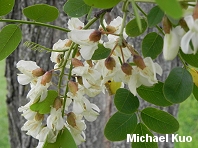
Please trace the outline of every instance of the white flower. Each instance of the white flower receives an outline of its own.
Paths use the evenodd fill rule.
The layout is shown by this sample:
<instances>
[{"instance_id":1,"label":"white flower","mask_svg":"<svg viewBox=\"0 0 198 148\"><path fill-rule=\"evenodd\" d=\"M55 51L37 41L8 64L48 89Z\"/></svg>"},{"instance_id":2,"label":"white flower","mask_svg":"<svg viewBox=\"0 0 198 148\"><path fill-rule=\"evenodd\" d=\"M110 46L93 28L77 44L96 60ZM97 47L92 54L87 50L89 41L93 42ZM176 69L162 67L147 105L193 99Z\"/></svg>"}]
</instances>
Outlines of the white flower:
<instances>
[{"instance_id":1,"label":"white flower","mask_svg":"<svg viewBox=\"0 0 198 148\"><path fill-rule=\"evenodd\" d=\"M100 109L99 110L98 106L94 105L96 104L91 103L91 108L89 108L85 109L83 113L82 114L86 120L91 122L96 120L98 115L99 115Z\"/></svg>"},{"instance_id":2,"label":"white flower","mask_svg":"<svg viewBox=\"0 0 198 148\"><path fill-rule=\"evenodd\" d=\"M95 68L94 70L94 66L92 67L88 66L90 65L86 63L88 62L84 62L84 66L79 66L72 69L72 74L76 74L77 76L81 76L82 78L83 84L86 88L90 88L92 86L96 85L101 81L99 81L101 77L100 71L99 73Z\"/></svg>"},{"instance_id":3,"label":"white flower","mask_svg":"<svg viewBox=\"0 0 198 148\"><path fill-rule=\"evenodd\" d=\"M53 50L64 50L69 49L71 43L72 42L68 39L63 40L59 39L58 42L56 42L53 46ZM51 56L50 58L52 62L56 63L56 66L55 64L54 68L58 68L58 65L60 62L64 57L61 57L62 54L63 56L63 52L51 52ZM67 55L66 53L65 55Z\"/></svg>"},{"instance_id":4,"label":"white flower","mask_svg":"<svg viewBox=\"0 0 198 148\"><path fill-rule=\"evenodd\" d=\"M70 20L69 18L68 24L68 28L71 30L78 30L83 28L84 27L84 23L83 23L77 18L71 18Z\"/></svg>"},{"instance_id":5,"label":"white flower","mask_svg":"<svg viewBox=\"0 0 198 148\"><path fill-rule=\"evenodd\" d=\"M80 52L82 57L86 60L92 59L91 58L96 49L98 49L98 41L94 41L90 39L90 35L96 31L94 29L90 29L88 30L72 30L72 31L68 33L68 38L74 42L80 45Z\"/></svg>"},{"instance_id":6,"label":"white flower","mask_svg":"<svg viewBox=\"0 0 198 148\"><path fill-rule=\"evenodd\" d=\"M88 99L84 97L80 91L77 91L76 94L74 94L70 92L67 93L67 97L68 96L66 103L68 104L65 106L69 106L72 101L73 98L73 112L77 114L80 114L86 109L84 108L91 109L91 104Z\"/></svg>"},{"instance_id":7,"label":"white flower","mask_svg":"<svg viewBox=\"0 0 198 148\"><path fill-rule=\"evenodd\" d=\"M55 110L57 109L52 107L50 113L50 114L47 119L47 126L50 130L51 129L55 131L56 130L60 130L62 129L64 125L64 121L62 117L62 108L60 108L57 110Z\"/></svg>"},{"instance_id":8,"label":"white flower","mask_svg":"<svg viewBox=\"0 0 198 148\"><path fill-rule=\"evenodd\" d=\"M49 90L47 90L50 85L51 85L51 81L50 83L46 83L46 85L41 84L41 81L42 77L39 77L35 86L33 86L29 92L28 91L27 98L30 98L31 100L31 102L35 102L36 101L40 98L39 102L40 100L40 102L44 100L47 96L47 91Z\"/></svg>"},{"instance_id":9,"label":"white flower","mask_svg":"<svg viewBox=\"0 0 198 148\"><path fill-rule=\"evenodd\" d=\"M51 130L52 129L50 129L47 127L43 127L42 129L36 137L37 140L38 138L39 142L45 142L48 135Z\"/></svg>"},{"instance_id":10,"label":"white flower","mask_svg":"<svg viewBox=\"0 0 198 148\"><path fill-rule=\"evenodd\" d=\"M36 62L31 61L27 61L21 60L16 64L16 66L19 70L19 71L23 73L24 74L18 74L18 77L17 78L19 83L23 85L25 85L31 82L34 83L35 83L35 82L37 78L38 77L35 77L32 73L33 70L40 68L41 67L37 66Z\"/></svg>"},{"instance_id":11,"label":"white flower","mask_svg":"<svg viewBox=\"0 0 198 148\"><path fill-rule=\"evenodd\" d=\"M136 90L139 86L143 85L147 86L151 86L156 83L158 83L158 81L156 77L156 74L162 75L162 68L156 63L154 63L150 57L147 57L144 59L143 60L146 66L143 70L140 68L136 66L133 66L132 75L126 75L122 78L124 83L128 84L129 89L133 94L135 96L137 95L137 91Z\"/></svg>"},{"instance_id":12,"label":"white flower","mask_svg":"<svg viewBox=\"0 0 198 148\"><path fill-rule=\"evenodd\" d=\"M198 40L197 42L198 34L198 19L194 20L193 16L189 15L191 16L187 16L184 18L189 28L189 31L182 37L181 42L181 47L182 51L186 54L196 54L196 53L198 49ZM192 41L193 48L193 50L191 46L190 45Z\"/></svg>"},{"instance_id":13,"label":"white flower","mask_svg":"<svg viewBox=\"0 0 198 148\"><path fill-rule=\"evenodd\" d=\"M41 130L42 128L42 120L37 121L35 120L30 120L26 121L26 122L21 129L22 131L26 131L28 132L25 134L30 135L35 138L36 138L36 137Z\"/></svg>"},{"instance_id":14,"label":"white flower","mask_svg":"<svg viewBox=\"0 0 198 148\"><path fill-rule=\"evenodd\" d=\"M33 111L30 109L31 103L28 103L24 106L22 106L18 108L19 113L20 112L23 112L22 116L23 115L25 119L29 120L33 120L35 116L37 113Z\"/></svg>"},{"instance_id":15,"label":"white flower","mask_svg":"<svg viewBox=\"0 0 198 148\"><path fill-rule=\"evenodd\" d=\"M165 34L164 40L163 51L163 55L165 60L173 60L177 55L179 50L181 38L184 34L184 30L179 26L175 27L177 28L172 28L169 34Z\"/></svg>"},{"instance_id":16,"label":"white flower","mask_svg":"<svg viewBox=\"0 0 198 148\"><path fill-rule=\"evenodd\" d=\"M78 145L85 141L86 137L83 131L86 129L86 125L84 121L83 119L82 121L82 118L83 116L79 114L75 114L71 113L73 114L72 117L67 117L71 119L68 119L72 121L72 123L68 122L68 124L66 124L66 125L70 131L74 139L76 144Z\"/></svg>"}]
</instances>

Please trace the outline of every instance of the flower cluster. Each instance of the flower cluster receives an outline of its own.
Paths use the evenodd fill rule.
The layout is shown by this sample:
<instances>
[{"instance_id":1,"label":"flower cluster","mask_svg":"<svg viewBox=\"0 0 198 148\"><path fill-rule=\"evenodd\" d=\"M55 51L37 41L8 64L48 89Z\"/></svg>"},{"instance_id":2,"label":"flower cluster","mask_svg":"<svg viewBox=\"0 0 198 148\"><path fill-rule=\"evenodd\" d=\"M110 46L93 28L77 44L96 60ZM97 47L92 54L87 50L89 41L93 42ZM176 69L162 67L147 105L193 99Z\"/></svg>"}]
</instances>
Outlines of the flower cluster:
<instances>
[{"instance_id":1,"label":"flower cluster","mask_svg":"<svg viewBox=\"0 0 198 148\"><path fill-rule=\"evenodd\" d=\"M163 51L164 59L167 60L173 60L177 55L180 48L181 47L182 52L186 54L195 54L197 53L198 45L197 39L198 35L198 13L197 9L198 7L198 3L195 7L189 6L188 7L188 8L184 10L183 17L179 22L179 26L173 27L173 26L167 17L164 17L163 23L164 33L165 31L164 44Z\"/></svg>"},{"instance_id":2,"label":"flower cluster","mask_svg":"<svg viewBox=\"0 0 198 148\"><path fill-rule=\"evenodd\" d=\"M27 98L31 100L26 105L19 108L19 110L27 121L21 129L28 132L26 133L39 140L39 144L38 147L42 147L45 142L54 143L60 131L66 128L70 131L77 145L78 145L86 139L85 133L86 125L84 120L91 122L97 119L100 109L95 104L91 103L87 97L93 97L106 90L111 94L114 94L113 90L108 88L109 82L115 82L121 87L126 84L134 96L137 95L136 89L142 85L151 86L157 83L158 81L156 77L157 74L162 75L162 70L159 64L153 62L150 57L142 58L131 45L126 42L127 36L124 30L122 37L119 35L122 29L122 17L118 17L107 25L104 21L104 25L97 30L91 29L83 30L84 25L78 18L71 18L68 23L68 28L71 30L68 34L68 39L60 40L53 45L53 50L59 50L59 52L51 52L51 60L55 65L53 70L45 71L32 61L24 61L22 60L17 63L17 67L22 74L18 74L18 82L23 85L29 84L30 82L31 89L27 95ZM60 82L64 75L68 75L69 79L71 75L76 81L68 79L67 84L66 95L61 95L60 91L61 83L58 84L58 94L50 105L47 104L51 111L43 113L39 109L35 110L32 106L39 103L42 104L48 99L48 87L52 84L51 80L54 73L58 73L60 70ZM99 60L92 60L92 57L97 49L98 50L100 44L102 47L111 51L108 56ZM68 74L64 74L66 67L70 73ZM106 41L102 40L103 35L107 39ZM44 118L45 116L47 120L45 125ZM126 62L132 60L132 63Z\"/></svg>"}]
</instances>

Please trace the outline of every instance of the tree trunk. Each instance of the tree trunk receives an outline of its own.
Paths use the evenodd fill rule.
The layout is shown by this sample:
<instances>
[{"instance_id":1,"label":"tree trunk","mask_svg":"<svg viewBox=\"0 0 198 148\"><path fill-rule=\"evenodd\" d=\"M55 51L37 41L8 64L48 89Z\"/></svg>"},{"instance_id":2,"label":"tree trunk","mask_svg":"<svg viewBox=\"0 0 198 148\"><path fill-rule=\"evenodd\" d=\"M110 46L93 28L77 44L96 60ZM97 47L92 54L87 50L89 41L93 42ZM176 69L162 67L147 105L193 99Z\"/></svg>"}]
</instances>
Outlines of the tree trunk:
<instances>
[{"instance_id":1,"label":"tree trunk","mask_svg":"<svg viewBox=\"0 0 198 148\"><path fill-rule=\"evenodd\" d=\"M42 53L37 52L39 51L33 51L23 46L23 43L27 40L35 42L47 47L51 48L55 42L59 39L66 39L66 33L62 32L43 27L39 27L32 25L22 25L21 27L23 34L23 41L15 51L7 58L6 62L6 66L7 88L8 89L7 100L8 113L10 138L11 148L32 148L37 146L37 140L31 137L26 135L21 129L25 121L25 120L18 111L18 107L22 106L27 103L26 96L30 86L24 86L20 85L17 81L17 77L16 64L20 59L27 60L31 60L36 61L38 65L47 70L51 69L54 66L48 64L51 62L49 58L50 54ZM109 118L114 112L114 108L112 105L112 97L105 95L101 94L95 98L90 101L98 105L101 110L100 115L97 120L91 123L87 123L86 136L86 141L78 147L83 148L93 148L91 147L100 148L129 148L130 144L125 142L109 142L104 136L103 129L104 131L105 124ZM15 6L13 12L9 16L10 18L15 19L26 19L22 14L21 10L26 7L33 4L38 3L47 3L56 6L60 12L59 19L54 22L55 25L62 26L67 23L68 18L62 11L62 7L64 3L62 0L52 0L48 1L44 0L15 0ZM166 78L170 70L174 67L179 63L177 60L172 63L168 63L163 61L161 57L159 59L160 64L164 70L164 74L162 79ZM140 48L140 44L143 37L140 37L132 41L136 49ZM175 116L177 115L177 106L173 106L166 109L167 111ZM113 10L112 19L120 13L120 8L118 8ZM164 144L159 144L161 148L171 148L173 144L166 143ZM148 103L141 100L141 106L148 106ZM142 5L146 10L150 10L150 6L144 4Z\"/></svg>"}]
</instances>

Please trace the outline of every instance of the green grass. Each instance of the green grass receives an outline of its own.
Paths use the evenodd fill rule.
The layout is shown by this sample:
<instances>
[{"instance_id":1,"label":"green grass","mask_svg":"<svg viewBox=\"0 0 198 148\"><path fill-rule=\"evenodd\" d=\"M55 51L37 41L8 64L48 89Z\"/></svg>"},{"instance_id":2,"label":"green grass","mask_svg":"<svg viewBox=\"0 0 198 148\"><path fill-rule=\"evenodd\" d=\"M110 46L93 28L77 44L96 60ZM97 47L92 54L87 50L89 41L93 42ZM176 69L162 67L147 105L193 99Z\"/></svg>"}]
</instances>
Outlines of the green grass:
<instances>
[{"instance_id":1,"label":"green grass","mask_svg":"<svg viewBox=\"0 0 198 148\"><path fill-rule=\"evenodd\" d=\"M11 147L9 146L8 135L8 123L7 112L6 101L5 103L6 97L6 81L4 76L5 68L5 61L0 61L0 103L1 101L0 106L0 134L1 132L0 141L0 148L7 148Z\"/></svg>"},{"instance_id":2,"label":"green grass","mask_svg":"<svg viewBox=\"0 0 198 148\"><path fill-rule=\"evenodd\" d=\"M178 132L177 131L178 135L183 136L192 136L192 142L187 143L189 142L181 143L182 142L175 143L175 148L194 148L198 147L198 141L197 143L198 137L198 102L194 97L192 94L187 100L180 104L179 112L178 116L178 120L180 124L180 128Z\"/></svg>"}]
</instances>

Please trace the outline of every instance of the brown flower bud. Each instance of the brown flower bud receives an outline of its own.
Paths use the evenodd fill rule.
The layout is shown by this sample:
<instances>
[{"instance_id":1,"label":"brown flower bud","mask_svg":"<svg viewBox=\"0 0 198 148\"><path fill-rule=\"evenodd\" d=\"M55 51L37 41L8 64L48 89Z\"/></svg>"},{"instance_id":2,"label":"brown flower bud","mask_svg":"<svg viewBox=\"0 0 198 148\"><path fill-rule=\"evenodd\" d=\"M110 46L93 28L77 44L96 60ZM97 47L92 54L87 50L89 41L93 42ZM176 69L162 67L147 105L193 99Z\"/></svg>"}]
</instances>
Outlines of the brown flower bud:
<instances>
[{"instance_id":1,"label":"brown flower bud","mask_svg":"<svg viewBox=\"0 0 198 148\"><path fill-rule=\"evenodd\" d=\"M45 72L42 68L38 68L32 71L32 75L36 77L42 76Z\"/></svg>"},{"instance_id":2,"label":"brown flower bud","mask_svg":"<svg viewBox=\"0 0 198 148\"><path fill-rule=\"evenodd\" d=\"M189 31L189 29L185 20L184 19L183 17L182 19L180 19L179 23L182 28L187 32Z\"/></svg>"},{"instance_id":3,"label":"brown flower bud","mask_svg":"<svg viewBox=\"0 0 198 148\"><path fill-rule=\"evenodd\" d=\"M122 70L125 74L130 75L132 74L132 66L131 65L127 63L123 63L121 67Z\"/></svg>"},{"instance_id":4,"label":"brown flower bud","mask_svg":"<svg viewBox=\"0 0 198 148\"><path fill-rule=\"evenodd\" d=\"M170 33L172 26L168 18L166 17L168 16L164 16L162 21L163 27L163 31L164 29L165 34L170 34Z\"/></svg>"},{"instance_id":5,"label":"brown flower bud","mask_svg":"<svg viewBox=\"0 0 198 148\"><path fill-rule=\"evenodd\" d=\"M78 90L78 83L71 81L69 81L68 84L69 89L71 93L76 94L76 93Z\"/></svg>"},{"instance_id":6,"label":"brown flower bud","mask_svg":"<svg viewBox=\"0 0 198 148\"><path fill-rule=\"evenodd\" d=\"M75 58L71 58L73 59L71 61L73 66L75 67L84 66L84 64L82 63L83 62Z\"/></svg>"},{"instance_id":7,"label":"brown flower bud","mask_svg":"<svg viewBox=\"0 0 198 148\"><path fill-rule=\"evenodd\" d=\"M146 66L144 62L142 57L138 55L134 55L133 57L133 61L137 66L143 70Z\"/></svg>"},{"instance_id":8,"label":"brown flower bud","mask_svg":"<svg viewBox=\"0 0 198 148\"><path fill-rule=\"evenodd\" d=\"M42 76L41 83L41 84L45 86L47 82L48 83L51 81L52 77L52 71L48 71Z\"/></svg>"},{"instance_id":9,"label":"brown flower bud","mask_svg":"<svg viewBox=\"0 0 198 148\"><path fill-rule=\"evenodd\" d=\"M37 112L37 114L35 116L35 120L38 121L43 120L44 116L44 115Z\"/></svg>"},{"instance_id":10,"label":"brown flower bud","mask_svg":"<svg viewBox=\"0 0 198 148\"><path fill-rule=\"evenodd\" d=\"M57 97L54 101L53 108L55 108L57 110L62 107L63 100L59 97Z\"/></svg>"},{"instance_id":11,"label":"brown flower bud","mask_svg":"<svg viewBox=\"0 0 198 148\"><path fill-rule=\"evenodd\" d=\"M95 30L95 31L91 33L89 37L90 41L96 42L100 40L101 36L101 32L99 30Z\"/></svg>"},{"instance_id":12,"label":"brown flower bud","mask_svg":"<svg viewBox=\"0 0 198 148\"><path fill-rule=\"evenodd\" d=\"M76 115L72 112L71 112L67 114L67 123L73 127L77 126L76 125L76 120L75 122L76 118Z\"/></svg>"},{"instance_id":13,"label":"brown flower bud","mask_svg":"<svg viewBox=\"0 0 198 148\"><path fill-rule=\"evenodd\" d=\"M193 15L192 15L194 19L194 20L198 19L198 1L196 5L194 8Z\"/></svg>"},{"instance_id":14,"label":"brown flower bud","mask_svg":"<svg viewBox=\"0 0 198 148\"><path fill-rule=\"evenodd\" d=\"M80 85L83 85L82 77L81 76L77 76L77 80Z\"/></svg>"},{"instance_id":15,"label":"brown flower bud","mask_svg":"<svg viewBox=\"0 0 198 148\"><path fill-rule=\"evenodd\" d=\"M106 27L107 32L114 33L116 30L116 28L112 26L109 25L107 26Z\"/></svg>"},{"instance_id":16,"label":"brown flower bud","mask_svg":"<svg viewBox=\"0 0 198 148\"><path fill-rule=\"evenodd\" d=\"M115 68L116 63L113 57L108 57L105 61L105 65L108 70L113 70L114 66Z\"/></svg>"}]
</instances>

